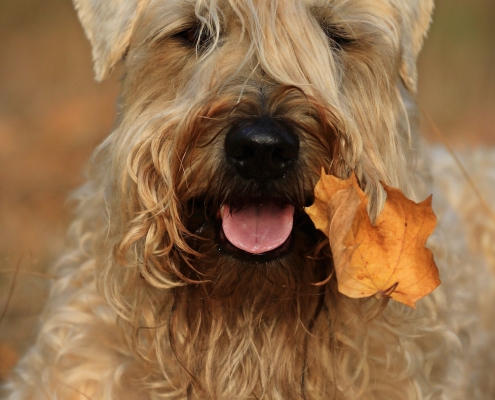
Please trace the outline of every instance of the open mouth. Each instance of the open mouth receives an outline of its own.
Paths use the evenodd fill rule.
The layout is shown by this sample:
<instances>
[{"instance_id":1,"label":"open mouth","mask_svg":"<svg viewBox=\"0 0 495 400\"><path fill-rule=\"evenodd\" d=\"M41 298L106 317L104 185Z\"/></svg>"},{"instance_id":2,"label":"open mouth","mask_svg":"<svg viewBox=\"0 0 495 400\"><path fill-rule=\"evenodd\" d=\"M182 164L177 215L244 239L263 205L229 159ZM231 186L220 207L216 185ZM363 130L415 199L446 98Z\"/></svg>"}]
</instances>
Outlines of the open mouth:
<instances>
[{"instance_id":1,"label":"open mouth","mask_svg":"<svg viewBox=\"0 0 495 400\"><path fill-rule=\"evenodd\" d=\"M241 261L249 263L263 263L291 257L314 256L313 251L319 242L324 239L304 210L303 206L309 206L313 201L313 197L307 196L304 202L296 198L295 203L284 197L259 196L250 197L244 199L240 196L232 197L232 202L223 202L209 201L199 197L191 200L189 204L190 212L187 223L188 230L193 233L191 244L194 249L200 253L218 257L218 252Z\"/></svg>"},{"instance_id":2,"label":"open mouth","mask_svg":"<svg viewBox=\"0 0 495 400\"><path fill-rule=\"evenodd\" d=\"M217 236L221 249L239 258L253 261L265 261L279 257L288 251L291 243L295 209L293 205L287 204L279 204L272 200L254 200L246 202L243 206L238 208L225 204L221 208L217 216Z\"/></svg>"}]
</instances>

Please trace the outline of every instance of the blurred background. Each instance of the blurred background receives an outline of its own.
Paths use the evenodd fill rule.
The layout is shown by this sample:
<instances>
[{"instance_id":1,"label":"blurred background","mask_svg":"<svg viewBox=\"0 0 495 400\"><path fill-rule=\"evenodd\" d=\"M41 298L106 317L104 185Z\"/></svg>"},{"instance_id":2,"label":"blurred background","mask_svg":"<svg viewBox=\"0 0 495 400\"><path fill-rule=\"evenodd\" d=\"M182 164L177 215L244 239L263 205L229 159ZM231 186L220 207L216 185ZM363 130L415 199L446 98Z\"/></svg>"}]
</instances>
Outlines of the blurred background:
<instances>
[{"instance_id":1,"label":"blurred background","mask_svg":"<svg viewBox=\"0 0 495 400\"><path fill-rule=\"evenodd\" d=\"M63 248L65 231L70 217L70 204L66 200L70 192L83 182L84 166L93 149L110 131L113 123L119 76L115 74L102 84L95 84L93 77L89 46L77 21L70 0L0 0L0 137L0 380L5 376L33 335L37 315L45 298L50 278L45 268ZM450 144L456 149L495 145L495 0L437 0L434 24L419 62L419 101L438 125ZM425 128L425 135L429 141L438 140Z\"/></svg>"}]
</instances>

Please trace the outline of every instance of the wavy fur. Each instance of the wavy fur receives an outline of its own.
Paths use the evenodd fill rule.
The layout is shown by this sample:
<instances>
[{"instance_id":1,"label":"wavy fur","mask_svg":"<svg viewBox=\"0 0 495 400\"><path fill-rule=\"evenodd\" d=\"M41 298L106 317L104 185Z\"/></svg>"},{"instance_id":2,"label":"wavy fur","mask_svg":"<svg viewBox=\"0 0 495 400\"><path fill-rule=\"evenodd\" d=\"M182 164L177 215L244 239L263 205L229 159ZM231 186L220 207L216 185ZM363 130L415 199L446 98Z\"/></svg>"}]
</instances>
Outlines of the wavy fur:
<instances>
[{"instance_id":1,"label":"wavy fur","mask_svg":"<svg viewBox=\"0 0 495 400\"><path fill-rule=\"evenodd\" d=\"M482 262L472 266L476 274L465 266L472 261L459 231L444 217L430 243L442 273L442 286L418 304L417 311L388 300L348 298L338 293L327 241L304 221L290 253L272 261L257 263L237 260L219 250L215 237L215 213L225 202L241 208L245 196L291 203L300 211L309 199L322 167L342 178L355 171L361 185L371 199L369 213L374 219L385 202L379 181L402 189L410 198L422 198L431 183L420 140L416 133L412 96L416 83L415 62L429 23L432 4L429 0L401 1L389 0L225 0L107 1L103 13L97 0L76 0L78 11L93 45L98 77L103 77L115 63L115 57L125 55L123 86L117 127L94 153L87 182L76 194L79 204L70 232L69 250L54 267L59 279L54 283L36 344L23 358L9 386L10 400L31 399L286 399L445 399L488 398L489 385L469 383L472 362L480 353L472 343L483 345L474 335L478 328L478 275L491 279ZM265 115L298 134L301 152L295 168L279 183L244 182L225 160L223 145L228 130ZM450 235L456 235L455 256L447 248ZM190 29L196 29L197 45L187 40ZM329 277L328 284L314 286Z\"/></svg>"}]
</instances>

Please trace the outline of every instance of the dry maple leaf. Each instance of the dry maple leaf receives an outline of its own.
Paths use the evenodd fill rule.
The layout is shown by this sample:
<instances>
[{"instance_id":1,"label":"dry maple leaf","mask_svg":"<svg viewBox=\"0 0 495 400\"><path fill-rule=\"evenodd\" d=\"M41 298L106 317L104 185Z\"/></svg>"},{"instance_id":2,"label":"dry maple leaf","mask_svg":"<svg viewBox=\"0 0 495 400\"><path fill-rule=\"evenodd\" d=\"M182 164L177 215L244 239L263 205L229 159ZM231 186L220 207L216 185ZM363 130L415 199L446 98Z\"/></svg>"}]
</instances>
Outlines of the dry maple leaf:
<instances>
[{"instance_id":1,"label":"dry maple leaf","mask_svg":"<svg viewBox=\"0 0 495 400\"><path fill-rule=\"evenodd\" d=\"M431 196L422 202L416 203L406 198L400 190L382 184L387 194L386 203L374 226L370 221L367 211L368 198L360 188L354 175L349 180L341 180L322 171L322 176L315 188L315 201L313 205L305 209L317 228L328 236L333 256L339 292L353 298L389 296L411 307L415 307L415 302L435 289L440 283L438 271L431 251L424 245L436 226L436 218L431 207Z\"/></svg>"}]
</instances>

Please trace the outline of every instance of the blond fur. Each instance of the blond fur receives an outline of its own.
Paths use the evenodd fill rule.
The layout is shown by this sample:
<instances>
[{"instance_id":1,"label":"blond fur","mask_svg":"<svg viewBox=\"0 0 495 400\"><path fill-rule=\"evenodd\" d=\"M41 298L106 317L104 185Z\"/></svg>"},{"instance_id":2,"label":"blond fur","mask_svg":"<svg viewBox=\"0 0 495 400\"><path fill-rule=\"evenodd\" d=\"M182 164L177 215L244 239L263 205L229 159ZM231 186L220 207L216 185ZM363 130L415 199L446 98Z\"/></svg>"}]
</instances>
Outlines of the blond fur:
<instances>
[{"instance_id":1,"label":"blond fur","mask_svg":"<svg viewBox=\"0 0 495 400\"><path fill-rule=\"evenodd\" d=\"M495 394L480 358L487 342L480 333L480 290L491 278L482 261L472 258L464 242L462 224L450 220L446 198L435 203L441 222L430 244L441 271L442 286L419 303L416 310L382 299L353 300L338 293L334 276L324 287L310 285L333 275L331 257L324 242L300 256L250 267L229 264L229 259L216 256L214 240L189 231L191 200L208 193L214 196L228 190L221 178L223 134L235 118L267 113L295 126L301 141L301 172L295 182L296 194L312 190L322 167L338 176L347 177L353 170L370 198L370 216L375 219L385 200L379 181L401 188L410 198L423 199L432 187L428 163L415 129L416 119L412 100L417 82L415 63L429 24L433 5L431 0L274 0L75 0L77 10L92 45L97 78L102 80L126 52L118 126L94 153L87 182L77 193L77 217L70 229L69 250L54 267L59 279L54 283L36 345L25 355L9 385L10 400L31 399L309 399L486 399ZM207 48L186 48L174 35L192 22L210 35ZM329 39L322 28L342 28L356 43L346 49Z\"/></svg>"}]
</instances>

